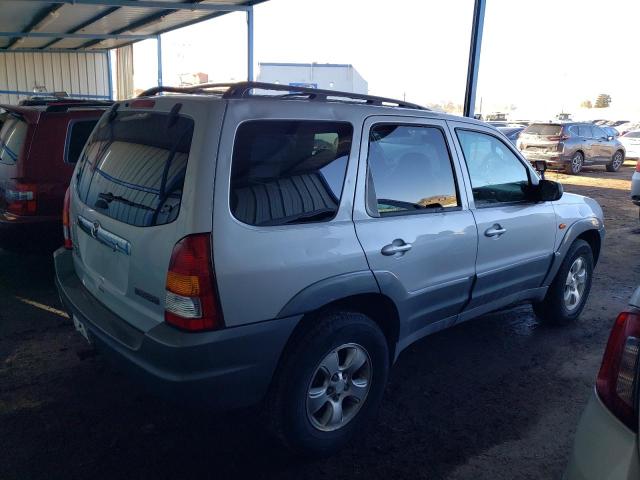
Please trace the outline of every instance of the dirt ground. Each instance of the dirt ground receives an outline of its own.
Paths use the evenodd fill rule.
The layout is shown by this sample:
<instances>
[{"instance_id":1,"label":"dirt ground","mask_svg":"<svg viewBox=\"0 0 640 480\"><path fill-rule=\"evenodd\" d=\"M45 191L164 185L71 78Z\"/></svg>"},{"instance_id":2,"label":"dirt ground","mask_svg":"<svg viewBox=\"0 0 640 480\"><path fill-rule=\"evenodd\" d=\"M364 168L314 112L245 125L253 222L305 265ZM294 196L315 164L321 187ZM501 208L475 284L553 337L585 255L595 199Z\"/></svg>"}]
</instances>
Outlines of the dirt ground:
<instances>
[{"instance_id":1,"label":"dirt ground","mask_svg":"<svg viewBox=\"0 0 640 480\"><path fill-rule=\"evenodd\" d=\"M596 167L577 177L548 174L564 183L566 191L589 195L600 201L606 216L607 238L595 275L590 299L580 321L568 327L552 328L538 325L528 305L493 314L423 339L404 352L394 367L378 422L367 434L335 457L312 461L293 458L276 448L257 425L256 419L249 411L216 417L166 403L145 394L98 356L91 355L59 308L49 255L16 255L0 251L0 479L100 479L267 478L290 479L362 478L487 479L559 479L567 461L577 421L591 391L611 324L640 280L638 211L627 198L633 165L630 161L615 175Z\"/></svg>"}]
</instances>

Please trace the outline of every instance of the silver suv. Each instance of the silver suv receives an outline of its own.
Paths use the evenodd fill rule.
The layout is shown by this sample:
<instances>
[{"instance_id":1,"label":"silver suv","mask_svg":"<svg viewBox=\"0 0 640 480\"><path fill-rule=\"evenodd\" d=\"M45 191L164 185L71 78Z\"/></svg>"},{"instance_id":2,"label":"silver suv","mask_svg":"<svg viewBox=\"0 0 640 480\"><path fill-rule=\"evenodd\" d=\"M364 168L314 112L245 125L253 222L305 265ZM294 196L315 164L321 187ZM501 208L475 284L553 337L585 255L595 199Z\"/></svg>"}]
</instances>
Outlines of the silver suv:
<instances>
[{"instance_id":1,"label":"silver suv","mask_svg":"<svg viewBox=\"0 0 640 480\"><path fill-rule=\"evenodd\" d=\"M339 448L372 416L381 401L390 366L407 346L426 335L517 302L532 302L541 321L559 324L577 319L585 304L604 235L602 210L593 199L563 193L560 184L542 179L503 135L480 121L436 113L412 104L378 97L268 84L242 83L180 89L158 87L133 100L117 103L100 120L83 151L69 188L64 215L66 246L55 253L56 279L62 301L82 335L149 385L172 398L224 409L262 404L272 429L287 446L302 453L326 454Z\"/></svg>"}]
</instances>

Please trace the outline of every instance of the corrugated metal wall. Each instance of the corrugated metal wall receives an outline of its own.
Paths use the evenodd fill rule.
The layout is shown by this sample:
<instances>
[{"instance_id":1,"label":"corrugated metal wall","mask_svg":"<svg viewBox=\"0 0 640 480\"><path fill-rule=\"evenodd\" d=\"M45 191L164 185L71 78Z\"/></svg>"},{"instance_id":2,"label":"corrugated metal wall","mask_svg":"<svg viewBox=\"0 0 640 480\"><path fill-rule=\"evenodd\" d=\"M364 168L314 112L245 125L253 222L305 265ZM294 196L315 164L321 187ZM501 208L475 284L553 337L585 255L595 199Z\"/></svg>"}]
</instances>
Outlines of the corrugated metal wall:
<instances>
[{"instance_id":1,"label":"corrugated metal wall","mask_svg":"<svg viewBox=\"0 0 640 480\"><path fill-rule=\"evenodd\" d=\"M24 52L0 51L0 103L16 104L18 101L33 95L34 89L49 93L64 91L71 97L79 98L108 99L111 95L110 69L107 52Z\"/></svg>"}]
</instances>

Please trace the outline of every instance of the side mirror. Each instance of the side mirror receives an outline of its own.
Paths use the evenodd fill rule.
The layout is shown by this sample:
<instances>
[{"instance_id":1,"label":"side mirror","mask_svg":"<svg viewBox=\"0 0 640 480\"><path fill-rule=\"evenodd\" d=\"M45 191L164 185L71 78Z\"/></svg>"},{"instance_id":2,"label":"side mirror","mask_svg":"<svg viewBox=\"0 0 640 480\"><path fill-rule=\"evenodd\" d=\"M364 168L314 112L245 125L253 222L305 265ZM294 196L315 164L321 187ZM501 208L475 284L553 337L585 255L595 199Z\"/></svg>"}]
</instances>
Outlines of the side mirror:
<instances>
[{"instance_id":1,"label":"side mirror","mask_svg":"<svg viewBox=\"0 0 640 480\"><path fill-rule=\"evenodd\" d=\"M608 141L612 141L614 138L613 136L608 136L607 139Z\"/></svg>"},{"instance_id":2,"label":"side mirror","mask_svg":"<svg viewBox=\"0 0 640 480\"><path fill-rule=\"evenodd\" d=\"M544 174L547 168L547 164L546 161L542 160L533 160L532 165L536 171L540 174L541 178L544 179Z\"/></svg>"},{"instance_id":3,"label":"side mirror","mask_svg":"<svg viewBox=\"0 0 640 480\"><path fill-rule=\"evenodd\" d=\"M552 201L557 201L562 197L563 193L563 188L561 184L557 182L549 180L541 179L538 184L536 188L536 200L541 202Z\"/></svg>"}]
</instances>

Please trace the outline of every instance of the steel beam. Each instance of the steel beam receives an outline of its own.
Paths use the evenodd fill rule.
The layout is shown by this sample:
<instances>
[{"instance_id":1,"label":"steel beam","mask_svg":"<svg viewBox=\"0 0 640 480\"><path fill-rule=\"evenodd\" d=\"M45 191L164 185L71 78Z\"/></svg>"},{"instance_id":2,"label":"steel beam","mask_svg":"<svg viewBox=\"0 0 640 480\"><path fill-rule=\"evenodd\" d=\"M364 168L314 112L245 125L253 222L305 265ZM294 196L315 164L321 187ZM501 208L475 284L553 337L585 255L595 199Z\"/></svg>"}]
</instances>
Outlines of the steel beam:
<instances>
[{"instance_id":1,"label":"steel beam","mask_svg":"<svg viewBox=\"0 0 640 480\"><path fill-rule=\"evenodd\" d=\"M477 90L477 85L484 21L486 0L475 0L473 16L473 20L471 36L468 68L464 106L464 116L469 117L474 117L475 102Z\"/></svg>"},{"instance_id":2,"label":"steel beam","mask_svg":"<svg viewBox=\"0 0 640 480\"><path fill-rule=\"evenodd\" d=\"M156 35L157 51L157 86L163 86L162 69L162 50L161 35Z\"/></svg>"},{"instance_id":3,"label":"steel beam","mask_svg":"<svg viewBox=\"0 0 640 480\"><path fill-rule=\"evenodd\" d=\"M48 3L79 5L86 5L135 8L152 9L167 10L165 9L179 10L202 11L223 11L227 12L240 11L248 11L251 7L246 5L224 4L206 4L194 3L172 2L163 2L151 0L48 0ZM16 0L23 2L31 2L34 0Z\"/></svg>"},{"instance_id":4,"label":"steel beam","mask_svg":"<svg viewBox=\"0 0 640 480\"><path fill-rule=\"evenodd\" d=\"M247 67L247 75L248 81L254 81L254 20L253 9L251 6L247 12L247 60L248 64Z\"/></svg>"},{"instance_id":5,"label":"steel beam","mask_svg":"<svg viewBox=\"0 0 640 480\"><path fill-rule=\"evenodd\" d=\"M0 37L13 37L54 38L90 39L114 39L137 40L153 39L157 35L115 34L91 34L48 32L0 32Z\"/></svg>"}]
</instances>

